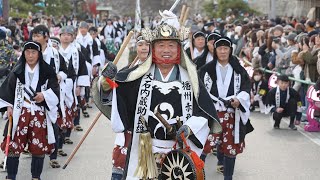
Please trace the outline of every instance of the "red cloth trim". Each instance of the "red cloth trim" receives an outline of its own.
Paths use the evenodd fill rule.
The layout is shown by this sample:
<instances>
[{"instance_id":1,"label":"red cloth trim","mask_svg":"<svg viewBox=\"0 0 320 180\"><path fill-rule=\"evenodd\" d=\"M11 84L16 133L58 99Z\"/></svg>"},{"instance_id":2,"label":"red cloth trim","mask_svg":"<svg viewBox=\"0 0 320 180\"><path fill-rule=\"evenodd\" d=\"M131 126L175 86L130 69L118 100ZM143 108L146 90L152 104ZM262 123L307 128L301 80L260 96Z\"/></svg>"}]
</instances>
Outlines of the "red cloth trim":
<instances>
[{"instance_id":1,"label":"red cloth trim","mask_svg":"<svg viewBox=\"0 0 320 180\"><path fill-rule=\"evenodd\" d=\"M45 112L36 111L34 117L31 113L27 108L23 107L21 113L18 123L17 129L14 137L12 141L10 142L9 147L10 151L17 155L21 153L27 146L32 155L38 155L51 154L54 150L54 144L48 144L47 135L47 128L45 116ZM4 152L6 144L6 138L5 138L1 145L1 148Z\"/></svg>"},{"instance_id":2,"label":"red cloth trim","mask_svg":"<svg viewBox=\"0 0 320 180\"><path fill-rule=\"evenodd\" d=\"M235 125L235 117L234 113L222 112L218 112L218 115L219 119L223 119L223 122L221 123L222 129L222 133L220 134L213 134L213 142L218 142L219 144L219 149L217 149L225 155L231 157L235 156L238 154L242 153L245 147L245 143L244 141L237 144L234 143L234 137L233 133Z\"/></svg>"},{"instance_id":3,"label":"red cloth trim","mask_svg":"<svg viewBox=\"0 0 320 180\"><path fill-rule=\"evenodd\" d=\"M197 171L200 172L203 170L205 164L204 163L200 158L194 151L190 150L191 152L191 157L193 161Z\"/></svg>"},{"instance_id":4,"label":"red cloth trim","mask_svg":"<svg viewBox=\"0 0 320 180\"><path fill-rule=\"evenodd\" d=\"M130 145L132 137L132 132L128 131L126 131L125 133L124 131L125 138L125 142L124 146L119 146L117 145L113 150L112 161L113 159L113 167L118 168L124 170L126 166L127 153L129 145Z\"/></svg>"},{"instance_id":5,"label":"red cloth trim","mask_svg":"<svg viewBox=\"0 0 320 180\"><path fill-rule=\"evenodd\" d=\"M107 77L106 76L106 80L109 85L110 85L111 89L117 88L118 86L118 84L114 81Z\"/></svg>"}]
</instances>

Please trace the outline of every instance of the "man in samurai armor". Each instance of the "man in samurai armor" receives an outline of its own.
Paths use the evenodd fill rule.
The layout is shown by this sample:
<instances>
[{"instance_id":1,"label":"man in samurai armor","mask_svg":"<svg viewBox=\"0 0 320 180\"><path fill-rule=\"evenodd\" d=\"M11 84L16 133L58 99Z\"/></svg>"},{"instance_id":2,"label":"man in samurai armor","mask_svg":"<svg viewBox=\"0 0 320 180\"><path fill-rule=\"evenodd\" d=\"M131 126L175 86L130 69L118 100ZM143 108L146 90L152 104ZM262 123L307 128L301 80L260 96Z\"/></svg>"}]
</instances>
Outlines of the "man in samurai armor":
<instances>
[{"instance_id":1,"label":"man in samurai armor","mask_svg":"<svg viewBox=\"0 0 320 180\"><path fill-rule=\"evenodd\" d=\"M157 178L161 179L168 178L173 178L167 173L161 173L161 163L166 154L171 151L176 142L181 142L184 137L186 138L191 150L195 152L198 160L202 162L199 157L201 154L208 135L210 131L216 133L221 131L221 127L217 119L216 112L213 103L207 100L210 98L199 78L195 66L189 58L181 46L181 42L184 38L188 37L189 33L185 33L181 27L180 34L175 27L164 23L156 28L153 32L147 28L141 31L146 40L151 41L151 51L146 61L139 65L118 72L117 75L113 64L108 64L103 71L98 84L101 91L101 102L111 102L113 108L104 114L111 119L112 127L115 132L119 133L128 131L132 131L132 139L127 150L127 163L123 171L113 172L113 179L123 179L137 180L145 177L137 176L142 163L138 160L141 153L141 129L147 130L150 134L152 143L151 150L152 158L155 158L155 170L160 173L160 177L148 177L153 179ZM180 127L178 117L182 120ZM169 125L172 129L168 129L165 124ZM157 114L161 116L163 121L162 122ZM116 85L109 81L114 80ZM187 176L187 174L182 174L182 176ZM172 169L166 169L171 172ZM144 124L141 119L145 120Z\"/></svg>"}]
</instances>

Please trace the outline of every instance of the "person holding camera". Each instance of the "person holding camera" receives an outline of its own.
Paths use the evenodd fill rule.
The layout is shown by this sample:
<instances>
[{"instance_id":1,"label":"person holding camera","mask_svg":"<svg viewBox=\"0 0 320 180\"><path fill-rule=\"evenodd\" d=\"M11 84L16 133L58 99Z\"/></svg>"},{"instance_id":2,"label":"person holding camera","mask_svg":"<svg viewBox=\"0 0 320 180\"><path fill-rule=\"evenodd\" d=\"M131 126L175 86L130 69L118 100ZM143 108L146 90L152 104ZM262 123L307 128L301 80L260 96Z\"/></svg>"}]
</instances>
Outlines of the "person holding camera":
<instances>
[{"instance_id":1,"label":"person holding camera","mask_svg":"<svg viewBox=\"0 0 320 180\"><path fill-rule=\"evenodd\" d=\"M290 63L291 61L291 55L292 51L297 50L295 39L297 35L298 34L292 33L287 36L285 36L285 37L287 41L287 47L281 49L281 46L278 41L280 40L276 39L275 39L272 44L272 48L275 50L276 56L276 66L277 70L281 72L283 74L292 75L292 64Z\"/></svg>"},{"instance_id":2,"label":"person holding camera","mask_svg":"<svg viewBox=\"0 0 320 180\"><path fill-rule=\"evenodd\" d=\"M269 43L271 43L272 52L270 54L268 65L267 65L269 69L273 69L279 66L277 66L278 64L276 63L281 61L276 59L280 57L278 56L277 58L277 54L275 50L278 49L282 50L283 48L281 41L281 39L283 32L283 27L280 25L278 25L269 30L269 39L270 37Z\"/></svg>"},{"instance_id":3,"label":"person holding camera","mask_svg":"<svg viewBox=\"0 0 320 180\"><path fill-rule=\"evenodd\" d=\"M244 68L240 64L238 59L232 55L232 41L227 37L221 37L216 40L214 45L215 51L214 56L214 60L199 69L199 75L212 99L222 126L222 133L218 134L213 134L209 136L206 146L213 146L218 145L217 150L217 156L218 160L217 171L224 174L224 180L232 180L234 169L236 156L241 153L242 153L245 146L245 135L253 130L249 120L250 110L249 111L250 103L250 91L251 85L249 76Z\"/></svg>"},{"instance_id":4,"label":"person holding camera","mask_svg":"<svg viewBox=\"0 0 320 180\"><path fill-rule=\"evenodd\" d=\"M312 82L316 82L319 76L319 74L317 71L318 52L320 51L320 34L318 33L315 37L315 44L312 49L305 43L303 44L302 51L302 58L304 61L305 65L304 69L306 80L310 80Z\"/></svg>"}]
</instances>

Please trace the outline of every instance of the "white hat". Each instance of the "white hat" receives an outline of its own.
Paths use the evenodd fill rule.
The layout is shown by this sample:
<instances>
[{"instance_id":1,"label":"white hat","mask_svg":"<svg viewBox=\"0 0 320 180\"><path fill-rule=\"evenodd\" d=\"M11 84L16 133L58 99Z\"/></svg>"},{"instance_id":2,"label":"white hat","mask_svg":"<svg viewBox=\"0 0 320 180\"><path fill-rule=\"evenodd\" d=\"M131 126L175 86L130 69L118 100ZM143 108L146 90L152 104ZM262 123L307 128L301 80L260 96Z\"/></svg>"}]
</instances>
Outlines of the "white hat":
<instances>
[{"instance_id":1,"label":"white hat","mask_svg":"<svg viewBox=\"0 0 320 180\"><path fill-rule=\"evenodd\" d=\"M162 11L164 12L159 11L160 14L162 18L161 21L163 25L165 23L174 27L179 31L180 29L180 24L178 18L173 12L166 10Z\"/></svg>"}]
</instances>

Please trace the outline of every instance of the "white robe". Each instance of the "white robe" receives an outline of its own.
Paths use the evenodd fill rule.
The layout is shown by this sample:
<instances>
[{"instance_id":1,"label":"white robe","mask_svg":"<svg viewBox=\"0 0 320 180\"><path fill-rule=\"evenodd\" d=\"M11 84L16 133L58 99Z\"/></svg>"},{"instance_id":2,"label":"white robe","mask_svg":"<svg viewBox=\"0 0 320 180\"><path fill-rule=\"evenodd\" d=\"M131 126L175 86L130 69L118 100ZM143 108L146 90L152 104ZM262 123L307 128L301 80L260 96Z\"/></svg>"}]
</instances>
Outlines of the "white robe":
<instances>
[{"instance_id":1,"label":"white robe","mask_svg":"<svg viewBox=\"0 0 320 180\"><path fill-rule=\"evenodd\" d=\"M52 124L56 122L57 118L57 112L58 108L57 107L59 100L55 93L51 89L47 89L48 79L45 84L41 86L41 92L47 105L49 109L49 111L43 107L36 105L36 102L29 97L29 96L23 89L25 87L29 88L29 86L36 90L38 84L39 78L39 64L36 65L33 70L26 64L25 69L25 84L20 83L19 79L17 79L15 92L15 96L14 105L7 102L0 98L0 108L9 107L13 107L13 115L12 138L14 138L17 128L22 110L21 106L29 109L33 115L37 111L44 111L46 115L47 127L48 143L51 144L55 143L55 138L53 129ZM32 80L30 81L28 73L34 73ZM24 98L28 99L32 104L29 104L24 101Z\"/></svg>"}]
</instances>

